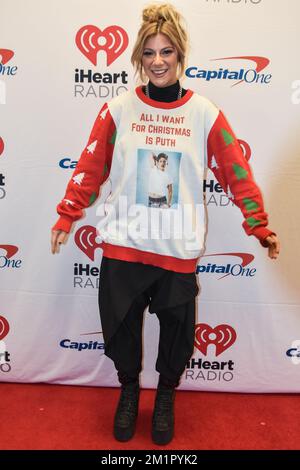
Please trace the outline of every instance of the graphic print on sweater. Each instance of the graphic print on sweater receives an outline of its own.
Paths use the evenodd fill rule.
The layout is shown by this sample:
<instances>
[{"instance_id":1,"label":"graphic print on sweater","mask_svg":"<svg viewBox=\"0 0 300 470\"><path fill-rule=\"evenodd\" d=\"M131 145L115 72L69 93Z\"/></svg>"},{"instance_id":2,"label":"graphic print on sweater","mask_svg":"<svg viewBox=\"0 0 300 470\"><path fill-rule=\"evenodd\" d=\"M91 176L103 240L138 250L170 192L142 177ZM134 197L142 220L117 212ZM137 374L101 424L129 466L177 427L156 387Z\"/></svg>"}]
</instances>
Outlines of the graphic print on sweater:
<instances>
[{"instance_id":1,"label":"graphic print on sweater","mask_svg":"<svg viewBox=\"0 0 300 470\"><path fill-rule=\"evenodd\" d=\"M161 150L137 149L137 174L136 197L136 203L144 205L153 208L164 208L175 207L178 203L179 181L179 172L180 162L182 154L178 152Z\"/></svg>"}]
</instances>

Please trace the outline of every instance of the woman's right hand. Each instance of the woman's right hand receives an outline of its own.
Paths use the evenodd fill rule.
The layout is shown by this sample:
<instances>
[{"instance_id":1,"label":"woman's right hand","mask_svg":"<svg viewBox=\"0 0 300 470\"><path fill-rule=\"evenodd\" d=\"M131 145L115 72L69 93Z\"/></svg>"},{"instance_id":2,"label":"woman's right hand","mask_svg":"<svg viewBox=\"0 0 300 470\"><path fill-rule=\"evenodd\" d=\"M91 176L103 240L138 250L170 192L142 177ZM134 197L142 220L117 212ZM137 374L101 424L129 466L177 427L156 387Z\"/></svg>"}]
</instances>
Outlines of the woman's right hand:
<instances>
[{"instance_id":1,"label":"woman's right hand","mask_svg":"<svg viewBox=\"0 0 300 470\"><path fill-rule=\"evenodd\" d=\"M52 254L59 253L59 247L62 243L66 243L68 237L68 233L61 230L53 230L51 233L51 248Z\"/></svg>"}]
</instances>

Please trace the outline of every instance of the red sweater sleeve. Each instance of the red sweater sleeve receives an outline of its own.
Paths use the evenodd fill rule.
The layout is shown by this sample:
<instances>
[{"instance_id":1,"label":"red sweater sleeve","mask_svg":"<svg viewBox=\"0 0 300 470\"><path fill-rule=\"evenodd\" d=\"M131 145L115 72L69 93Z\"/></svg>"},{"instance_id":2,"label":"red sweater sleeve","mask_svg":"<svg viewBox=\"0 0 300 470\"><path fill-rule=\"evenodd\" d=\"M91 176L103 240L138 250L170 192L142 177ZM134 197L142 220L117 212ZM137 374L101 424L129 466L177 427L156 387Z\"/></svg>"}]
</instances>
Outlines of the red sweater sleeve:
<instances>
[{"instance_id":1,"label":"red sweater sleeve","mask_svg":"<svg viewBox=\"0 0 300 470\"><path fill-rule=\"evenodd\" d=\"M268 222L268 216L264 209L263 198L260 190L254 180L251 169L245 157L237 139L227 120L220 110L219 113L210 131L208 138L208 166L213 172L216 178L226 194L241 210L245 219L242 225L247 234L256 236L263 246L268 246L264 239L274 233L267 228Z\"/></svg>"},{"instance_id":2,"label":"red sweater sleeve","mask_svg":"<svg viewBox=\"0 0 300 470\"><path fill-rule=\"evenodd\" d=\"M116 128L106 102L101 109L97 117L93 127L87 144L81 155L74 172L67 186L66 192L64 197L57 207L57 211L60 217L51 230L62 230L69 233L73 222L81 218L83 214L83 209L91 205L97 199L101 186L109 176L116 133Z\"/></svg>"}]
</instances>

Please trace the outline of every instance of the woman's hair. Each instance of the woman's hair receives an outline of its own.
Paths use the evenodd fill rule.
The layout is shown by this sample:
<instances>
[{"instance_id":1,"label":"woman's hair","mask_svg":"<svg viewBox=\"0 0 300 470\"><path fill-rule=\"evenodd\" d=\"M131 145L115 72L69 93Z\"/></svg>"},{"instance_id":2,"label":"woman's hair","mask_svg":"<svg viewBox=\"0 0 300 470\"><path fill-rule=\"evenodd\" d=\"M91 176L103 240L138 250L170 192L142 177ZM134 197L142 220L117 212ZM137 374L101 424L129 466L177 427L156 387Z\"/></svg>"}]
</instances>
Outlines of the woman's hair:
<instances>
[{"instance_id":1,"label":"woman's hair","mask_svg":"<svg viewBox=\"0 0 300 470\"><path fill-rule=\"evenodd\" d=\"M131 57L131 62L135 70L135 75L138 75L143 84L147 80L143 70L142 61L144 46L149 37L161 33L167 36L172 44L177 49L178 57L178 78L181 78L184 72L188 46L188 37L186 29L183 25L183 18L179 12L170 4L165 3L161 4L154 4L154 3L147 6L143 9L142 16L143 21L138 33Z\"/></svg>"}]
</instances>

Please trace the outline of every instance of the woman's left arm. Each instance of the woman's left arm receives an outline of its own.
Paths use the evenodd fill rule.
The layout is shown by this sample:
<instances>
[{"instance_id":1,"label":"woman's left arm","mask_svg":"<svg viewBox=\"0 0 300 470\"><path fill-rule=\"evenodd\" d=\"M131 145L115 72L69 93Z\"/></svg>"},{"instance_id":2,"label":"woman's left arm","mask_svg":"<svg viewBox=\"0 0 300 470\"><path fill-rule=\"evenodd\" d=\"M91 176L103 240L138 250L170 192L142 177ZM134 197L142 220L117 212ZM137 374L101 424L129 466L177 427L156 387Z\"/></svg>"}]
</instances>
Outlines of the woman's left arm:
<instances>
[{"instance_id":1,"label":"woman's left arm","mask_svg":"<svg viewBox=\"0 0 300 470\"><path fill-rule=\"evenodd\" d=\"M264 209L262 194L253 177L252 171L249 164L244 155L241 147L233 131L225 117L220 110L219 113L209 132L207 144L208 162L208 166L211 170L227 195L241 210L245 219L242 225L245 231L249 235L254 235L260 242L262 246L269 248L268 253L269 257L274 259L278 256L280 248L280 243L276 233L267 228L268 222L268 215Z\"/></svg>"}]
</instances>

